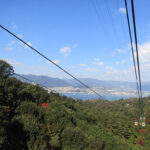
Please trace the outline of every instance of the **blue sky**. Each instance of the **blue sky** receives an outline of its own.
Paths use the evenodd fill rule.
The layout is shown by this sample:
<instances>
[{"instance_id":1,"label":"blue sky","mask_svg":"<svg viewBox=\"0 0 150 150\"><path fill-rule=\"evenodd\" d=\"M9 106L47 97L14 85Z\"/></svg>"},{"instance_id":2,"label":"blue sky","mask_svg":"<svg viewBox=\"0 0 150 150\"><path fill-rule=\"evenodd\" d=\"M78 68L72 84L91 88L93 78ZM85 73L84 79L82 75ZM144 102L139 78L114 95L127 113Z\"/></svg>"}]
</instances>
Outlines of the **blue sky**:
<instances>
[{"instance_id":1,"label":"blue sky","mask_svg":"<svg viewBox=\"0 0 150 150\"><path fill-rule=\"evenodd\" d=\"M0 16L1 24L7 28L37 49L56 63L77 77L83 77L94 78L104 80L117 80L134 81L135 79L131 54L129 43L129 37L126 19L126 14L124 6L124 0L47 0L2 0L0 7ZM0 30L0 53L1 51L0 59L4 59L13 65L16 72L22 74L30 74L45 75L62 78L68 78L68 76L54 66L50 64L40 56L25 46L1 29ZM139 0L135 2L135 10L137 26L137 30L141 67L141 71L142 81L150 81L149 77L150 73L149 69L150 67L150 10L149 11L150 1L145 1ZM128 0L129 8L129 13L131 14L130 0Z\"/></svg>"}]
</instances>

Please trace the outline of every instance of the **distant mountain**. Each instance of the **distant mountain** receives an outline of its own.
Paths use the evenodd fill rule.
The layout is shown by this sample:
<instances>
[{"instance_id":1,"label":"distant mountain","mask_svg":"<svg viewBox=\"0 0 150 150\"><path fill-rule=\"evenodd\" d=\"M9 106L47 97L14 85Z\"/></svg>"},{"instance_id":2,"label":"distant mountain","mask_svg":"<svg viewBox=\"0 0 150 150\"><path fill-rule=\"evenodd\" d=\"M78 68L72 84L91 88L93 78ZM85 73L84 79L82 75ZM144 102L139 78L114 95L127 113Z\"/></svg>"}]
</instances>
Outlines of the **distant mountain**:
<instances>
[{"instance_id":1,"label":"distant mountain","mask_svg":"<svg viewBox=\"0 0 150 150\"><path fill-rule=\"evenodd\" d=\"M91 87L99 87L114 89L136 89L136 83L134 82L118 81L113 81L109 80L111 81L100 80L88 78L79 78L79 80ZM146 91L150 91L150 82L142 82L142 90ZM69 83L73 84L73 85L78 87L82 87L82 85L81 85L76 81L72 79L63 79Z\"/></svg>"},{"instance_id":2,"label":"distant mountain","mask_svg":"<svg viewBox=\"0 0 150 150\"><path fill-rule=\"evenodd\" d=\"M57 78L53 78L48 76L34 75L26 75L22 74L21 76L25 77L26 78L35 82L36 83L43 85L47 87L64 87L71 86L70 83L67 82L67 81ZM29 81L25 81L27 80L20 78L22 77L14 76L17 78L22 81L27 82Z\"/></svg>"},{"instance_id":3,"label":"distant mountain","mask_svg":"<svg viewBox=\"0 0 150 150\"><path fill-rule=\"evenodd\" d=\"M63 87L72 86L77 87L84 88L83 86L78 83L78 82L73 79L63 79L55 78L47 76L35 75L21 75L39 84L41 84L47 87ZM116 81L111 81L100 80L88 78L79 78L79 80L80 80L84 83L91 87L101 87L109 89L136 89L136 85L135 82ZM142 82L142 89L145 91L150 91L150 82ZM19 79L23 81L25 81L25 80L19 77L16 77Z\"/></svg>"}]
</instances>

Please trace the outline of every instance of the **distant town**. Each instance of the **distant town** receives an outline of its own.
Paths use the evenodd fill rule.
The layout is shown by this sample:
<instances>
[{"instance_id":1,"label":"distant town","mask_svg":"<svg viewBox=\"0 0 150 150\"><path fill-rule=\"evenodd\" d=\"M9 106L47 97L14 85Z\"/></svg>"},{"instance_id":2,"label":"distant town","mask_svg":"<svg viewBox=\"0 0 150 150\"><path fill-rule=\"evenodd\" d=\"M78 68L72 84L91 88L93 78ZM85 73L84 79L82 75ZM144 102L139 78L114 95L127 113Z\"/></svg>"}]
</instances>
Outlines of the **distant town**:
<instances>
[{"instance_id":1,"label":"distant town","mask_svg":"<svg viewBox=\"0 0 150 150\"><path fill-rule=\"evenodd\" d=\"M109 89L101 87L92 87L92 89L100 94L104 95L106 94L110 95L114 95L119 96L117 95L130 96L135 96L137 95L137 91L133 89L130 88L126 89L120 89L122 90L116 89ZM49 93L52 90L57 91L59 93L66 93L81 94L94 94L93 92L89 90L90 89L75 87L70 86L66 87L52 87L49 89ZM150 91L143 91L143 95L146 96L150 95Z\"/></svg>"}]
</instances>

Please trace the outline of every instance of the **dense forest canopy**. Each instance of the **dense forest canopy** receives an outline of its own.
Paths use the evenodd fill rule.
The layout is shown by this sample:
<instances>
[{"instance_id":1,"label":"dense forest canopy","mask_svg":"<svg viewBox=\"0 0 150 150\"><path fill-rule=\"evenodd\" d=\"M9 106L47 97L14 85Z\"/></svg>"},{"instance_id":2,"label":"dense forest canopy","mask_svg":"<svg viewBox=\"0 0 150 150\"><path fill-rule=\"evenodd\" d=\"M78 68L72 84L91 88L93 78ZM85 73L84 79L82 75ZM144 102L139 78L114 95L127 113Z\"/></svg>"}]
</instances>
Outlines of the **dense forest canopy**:
<instances>
[{"instance_id":1,"label":"dense forest canopy","mask_svg":"<svg viewBox=\"0 0 150 150\"><path fill-rule=\"evenodd\" d=\"M3 60L0 60L0 134L0 149L5 150L149 150L150 144L150 104L149 97L144 98L144 113L146 117L146 125L145 129L140 126L135 126L134 122L139 120L138 100L136 98L114 101L105 101L101 99L83 101L79 99L77 100L60 95L56 93L49 93L43 88L37 85L33 85L23 82L22 82L11 76L14 72L13 67Z\"/></svg>"}]
</instances>

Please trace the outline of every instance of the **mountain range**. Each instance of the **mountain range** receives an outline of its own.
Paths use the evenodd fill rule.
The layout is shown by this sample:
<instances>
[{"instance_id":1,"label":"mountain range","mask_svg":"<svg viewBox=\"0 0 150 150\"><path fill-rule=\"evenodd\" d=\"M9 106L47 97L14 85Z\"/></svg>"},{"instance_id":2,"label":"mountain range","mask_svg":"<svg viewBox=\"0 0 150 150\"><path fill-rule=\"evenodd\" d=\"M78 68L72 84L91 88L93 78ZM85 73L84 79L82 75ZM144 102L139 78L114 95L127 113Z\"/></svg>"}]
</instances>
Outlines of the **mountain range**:
<instances>
[{"instance_id":1,"label":"mountain range","mask_svg":"<svg viewBox=\"0 0 150 150\"><path fill-rule=\"evenodd\" d=\"M75 87L84 88L82 85L73 79L63 79L55 78L47 76L39 75L31 75L33 74L27 75L22 74L20 75L26 78L35 82L36 83L43 85L47 87L66 87L71 86ZM136 84L135 82L117 81L111 81L100 80L89 78L77 78L81 81L85 84L86 84L91 87L101 87L109 89L136 89ZM142 87L143 91L150 91L150 82L142 82ZM16 76L15 77L22 81L27 82L29 82L25 80L20 77Z\"/></svg>"}]
</instances>

